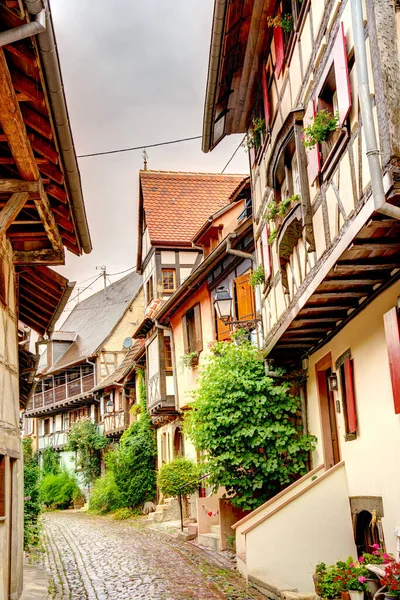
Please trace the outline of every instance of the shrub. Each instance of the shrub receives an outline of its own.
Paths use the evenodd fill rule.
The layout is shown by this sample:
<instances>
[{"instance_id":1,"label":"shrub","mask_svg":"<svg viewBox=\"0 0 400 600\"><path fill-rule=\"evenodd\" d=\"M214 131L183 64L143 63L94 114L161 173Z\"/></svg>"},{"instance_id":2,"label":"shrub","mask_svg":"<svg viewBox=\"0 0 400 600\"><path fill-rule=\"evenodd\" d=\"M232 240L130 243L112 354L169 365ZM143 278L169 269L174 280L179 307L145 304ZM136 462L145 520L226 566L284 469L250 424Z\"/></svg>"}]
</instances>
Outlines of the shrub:
<instances>
[{"instance_id":1,"label":"shrub","mask_svg":"<svg viewBox=\"0 0 400 600\"><path fill-rule=\"evenodd\" d=\"M101 468L101 450L104 450L109 443L106 436L98 432L97 425L89 419L82 419L72 425L69 435L69 441L66 450L76 452L76 466L81 471L84 484L88 486L94 482L100 476Z\"/></svg>"},{"instance_id":2,"label":"shrub","mask_svg":"<svg viewBox=\"0 0 400 600\"><path fill-rule=\"evenodd\" d=\"M121 508L117 510L116 510L114 514L113 515L113 520L126 520L133 517L137 516L141 513L136 510L137 511L135 511L129 508Z\"/></svg>"},{"instance_id":3,"label":"shrub","mask_svg":"<svg viewBox=\"0 0 400 600\"><path fill-rule=\"evenodd\" d=\"M247 509L254 509L306 473L309 453L315 446L316 437L303 434L300 399L290 394L288 381L277 385L274 380L266 375L263 354L249 343L236 344L224 342L215 342L198 379L191 411L185 414L186 428L197 449L205 452L206 467L210 475L209 481L214 487L223 486L232 497L232 505Z\"/></svg>"},{"instance_id":4,"label":"shrub","mask_svg":"<svg viewBox=\"0 0 400 600\"><path fill-rule=\"evenodd\" d=\"M113 471L107 470L104 476L97 479L94 484L90 499L90 509L101 514L114 511L121 507L121 499L118 487L115 482Z\"/></svg>"},{"instance_id":5,"label":"shrub","mask_svg":"<svg viewBox=\"0 0 400 600\"><path fill-rule=\"evenodd\" d=\"M40 471L38 461L38 454L32 452L32 441L30 438L22 439L22 446L24 465L24 549L26 550L30 547L38 544L40 536L40 529L39 518L41 511L39 499L39 483Z\"/></svg>"},{"instance_id":6,"label":"shrub","mask_svg":"<svg viewBox=\"0 0 400 600\"><path fill-rule=\"evenodd\" d=\"M152 428L151 418L146 409L146 401L144 375L141 371L136 375L139 379L138 385L139 399L141 406L141 414L140 419L131 425L122 435L119 444L114 451L110 451L106 457L106 465L113 471L115 482L119 490L122 506L134 509L155 498L156 494L156 474L155 465L157 450L155 433Z\"/></svg>"},{"instance_id":7,"label":"shrub","mask_svg":"<svg viewBox=\"0 0 400 600\"><path fill-rule=\"evenodd\" d=\"M159 471L158 476L158 486L162 494L166 497L185 495L189 495L197 490L199 486L199 481L200 473L198 465L187 459L183 458L177 458L170 463L163 465Z\"/></svg>"},{"instance_id":8,"label":"shrub","mask_svg":"<svg viewBox=\"0 0 400 600\"><path fill-rule=\"evenodd\" d=\"M49 474L41 479L39 491L39 497L41 501L46 507L56 509L65 509L69 507L73 501L79 498L81 494L80 490L76 482L74 477L70 475L66 470L56 475Z\"/></svg>"},{"instance_id":9,"label":"shrub","mask_svg":"<svg viewBox=\"0 0 400 600\"><path fill-rule=\"evenodd\" d=\"M42 455L41 473L42 477L47 476L45 475L51 474L55 475L61 472L61 468L60 470L59 453L51 446L43 450Z\"/></svg>"}]
</instances>

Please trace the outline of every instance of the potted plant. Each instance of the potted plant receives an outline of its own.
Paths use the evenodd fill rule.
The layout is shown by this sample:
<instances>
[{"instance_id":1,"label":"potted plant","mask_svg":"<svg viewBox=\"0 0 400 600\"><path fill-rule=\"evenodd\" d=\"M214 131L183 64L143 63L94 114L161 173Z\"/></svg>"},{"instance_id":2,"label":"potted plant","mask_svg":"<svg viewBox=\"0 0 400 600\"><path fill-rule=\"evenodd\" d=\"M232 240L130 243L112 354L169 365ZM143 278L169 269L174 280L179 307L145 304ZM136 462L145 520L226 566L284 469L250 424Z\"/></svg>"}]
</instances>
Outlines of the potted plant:
<instances>
[{"instance_id":1,"label":"potted plant","mask_svg":"<svg viewBox=\"0 0 400 600\"><path fill-rule=\"evenodd\" d=\"M327 568L325 562L321 562L316 565L314 574L312 575L316 594L320 596L322 596L321 585L321 581L322 577L326 572Z\"/></svg>"},{"instance_id":2,"label":"potted plant","mask_svg":"<svg viewBox=\"0 0 400 600\"><path fill-rule=\"evenodd\" d=\"M274 17L270 16L269 15L267 23L268 27L281 27L284 32L289 33L294 30L293 16L289 13L284 13L286 14L281 14Z\"/></svg>"},{"instance_id":3,"label":"potted plant","mask_svg":"<svg viewBox=\"0 0 400 600\"><path fill-rule=\"evenodd\" d=\"M252 124L248 132L245 140L242 145L249 149L253 148L257 150L261 145L262 139L266 132L266 125L265 120L259 117L255 117L252 121Z\"/></svg>"},{"instance_id":4,"label":"potted plant","mask_svg":"<svg viewBox=\"0 0 400 600\"><path fill-rule=\"evenodd\" d=\"M377 543L372 546L373 551L370 553L364 553L358 559L360 564L369 565L379 565L392 562L394 559L393 555L385 552ZM377 576L374 572L368 570L368 574L365 582L367 594L371 600L373 599L376 592L380 589L381 585Z\"/></svg>"},{"instance_id":5,"label":"potted plant","mask_svg":"<svg viewBox=\"0 0 400 600\"><path fill-rule=\"evenodd\" d=\"M198 365L199 357L199 352L191 352L182 356L182 362L185 367L189 368Z\"/></svg>"},{"instance_id":6,"label":"potted plant","mask_svg":"<svg viewBox=\"0 0 400 600\"><path fill-rule=\"evenodd\" d=\"M387 587L387 591L385 593L385 599L391 600L400 598L400 564L394 561L387 564L385 568L385 576L381 580L381 584Z\"/></svg>"},{"instance_id":7,"label":"potted plant","mask_svg":"<svg viewBox=\"0 0 400 600\"><path fill-rule=\"evenodd\" d=\"M325 573L321 573L320 578L320 596L325 599L335 599L341 597L341 587L340 582L338 579L338 570L336 566L332 565L326 569Z\"/></svg>"},{"instance_id":8,"label":"potted plant","mask_svg":"<svg viewBox=\"0 0 400 600\"><path fill-rule=\"evenodd\" d=\"M265 274L264 269L262 265L259 265L250 275L249 280L249 284L254 287L257 285L260 285L265 283Z\"/></svg>"},{"instance_id":9,"label":"potted plant","mask_svg":"<svg viewBox=\"0 0 400 600\"><path fill-rule=\"evenodd\" d=\"M274 242L277 237L278 232L277 228L270 233L270 234L268 238L268 243L271 247L272 246Z\"/></svg>"},{"instance_id":10,"label":"potted plant","mask_svg":"<svg viewBox=\"0 0 400 600\"><path fill-rule=\"evenodd\" d=\"M336 113L335 115L326 110L320 110L310 121L307 127L303 128L303 143L306 148L310 150L314 149L319 144L327 142L330 147L334 145L340 133L340 129L338 129L339 123L339 115Z\"/></svg>"}]
</instances>

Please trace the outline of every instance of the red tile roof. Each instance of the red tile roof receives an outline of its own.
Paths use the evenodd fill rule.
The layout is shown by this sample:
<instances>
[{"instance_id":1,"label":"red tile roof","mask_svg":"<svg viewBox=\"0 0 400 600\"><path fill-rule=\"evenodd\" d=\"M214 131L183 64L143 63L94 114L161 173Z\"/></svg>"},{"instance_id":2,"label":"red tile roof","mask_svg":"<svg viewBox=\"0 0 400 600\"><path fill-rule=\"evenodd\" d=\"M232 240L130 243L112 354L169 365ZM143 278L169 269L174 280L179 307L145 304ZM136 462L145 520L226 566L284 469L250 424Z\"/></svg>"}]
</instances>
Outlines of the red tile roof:
<instances>
[{"instance_id":1,"label":"red tile roof","mask_svg":"<svg viewBox=\"0 0 400 600\"><path fill-rule=\"evenodd\" d=\"M152 244L181 245L191 246L191 241L200 227L208 217L229 203L237 189L248 176L244 175L231 175L225 174L149 171L140 171L140 180L147 226Z\"/></svg>"}]
</instances>

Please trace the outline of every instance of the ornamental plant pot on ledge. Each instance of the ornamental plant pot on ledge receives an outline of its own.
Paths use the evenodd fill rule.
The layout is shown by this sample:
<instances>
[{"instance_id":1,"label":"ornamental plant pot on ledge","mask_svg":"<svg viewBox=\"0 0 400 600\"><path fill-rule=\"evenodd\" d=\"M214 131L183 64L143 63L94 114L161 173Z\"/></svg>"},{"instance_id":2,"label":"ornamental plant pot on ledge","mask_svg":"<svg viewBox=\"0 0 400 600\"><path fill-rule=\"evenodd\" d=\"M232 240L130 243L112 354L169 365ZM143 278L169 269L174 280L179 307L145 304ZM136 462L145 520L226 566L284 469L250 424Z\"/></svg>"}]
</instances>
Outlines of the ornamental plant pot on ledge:
<instances>
[{"instance_id":1,"label":"ornamental plant pot on ledge","mask_svg":"<svg viewBox=\"0 0 400 600\"><path fill-rule=\"evenodd\" d=\"M277 231L281 228L282 224L289 214L294 208L300 204L301 199L299 195L295 193L290 199L290 202L286 206L284 213L282 215L282 211L274 217L274 223ZM280 205L286 202L285 201L281 201Z\"/></svg>"},{"instance_id":2,"label":"ornamental plant pot on ledge","mask_svg":"<svg viewBox=\"0 0 400 600\"><path fill-rule=\"evenodd\" d=\"M364 593L363 591L349 590L348 593L350 597L350 600L363 600L364 598Z\"/></svg>"}]
</instances>

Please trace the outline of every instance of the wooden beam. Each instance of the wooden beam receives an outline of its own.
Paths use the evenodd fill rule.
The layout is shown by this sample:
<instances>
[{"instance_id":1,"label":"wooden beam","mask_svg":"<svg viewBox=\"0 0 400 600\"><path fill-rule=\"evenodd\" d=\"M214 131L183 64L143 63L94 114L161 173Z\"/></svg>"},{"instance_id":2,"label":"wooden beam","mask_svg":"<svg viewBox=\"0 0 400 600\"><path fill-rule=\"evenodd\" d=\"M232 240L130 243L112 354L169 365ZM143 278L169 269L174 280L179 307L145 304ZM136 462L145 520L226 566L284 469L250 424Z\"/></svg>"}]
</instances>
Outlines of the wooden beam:
<instances>
[{"instance_id":1,"label":"wooden beam","mask_svg":"<svg viewBox=\"0 0 400 600\"><path fill-rule=\"evenodd\" d=\"M306 317L300 316L296 317L296 323L305 323L309 324L318 323L318 324L323 323L335 323L341 320L345 317L343 315L341 316L330 317L320 316L322 317L314 316L315 317L305 316Z\"/></svg>"},{"instance_id":2,"label":"wooden beam","mask_svg":"<svg viewBox=\"0 0 400 600\"><path fill-rule=\"evenodd\" d=\"M304 311L312 313L323 311L339 311L343 310L346 311L350 308L349 307L348 305L329 305L326 304L322 305L309 306L307 304L302 310L302 314Z\"/></svg>"},{"instance_id":3,"label":"wooden beam","mask_svg":"<svg viewBox=\"0 0 400 600\"><path fill-rule=\"evenodd\" d=\"M0 157L0 165L11 165L15 164L15 161L13 156L9 156L11 157ZM49 160L46 158L40 157L36 157L35 159L36 163L41 165L45 165L49 164Z\"/></svg>"},{"instance_id":4,"label":"wooden beam","mask_svg":"<svg viewBox=\"0 0 400 600\"><path fill-rule=\"evenodd\" d=\"M349 271L360 270L364 271L387 270L392 270L395 268L400 268L400 256L398 262L389 261L388 259L374 261L373 259L369 260L360 260L356 262L352 261L341 261L336 264L333 271L341 270L339 271ZM390 257L391 260L394 257Z\"/></svg>"},{"instance_id":5,"label":"wooden beam","mask_svg":"<svg viewBox=\"0 0 400 600\"><path fill-rule=\"evenodd\" d=\"M46 193L42 186L38 197L37 195L34 200L38 213L51 244L54 250L59 252L63 252L63 242L53 213Z\"/></svg>"},{"instance_id":6,"label":"wooden beam","mask_svg":"<svg viewBox=\"0 0 400 600\"><path fill-rule=\"evenodd\" d=\"M29 126L43 136L50 140L53 138L53 133L49 121L39 113L26 105L22 105L21 108L23 119Z\"/></svg>"},{"instance_id":7,"label":"wooden beam","mask_svg":"<svg viewBox=\"0 0 400 600\"><path fill-rule=\"evenodd\" d=\"M395 226L399 226L399 222L395 219L383 219L381 220L373 218L371 219L370 219L366 226L368 227L372 227L373 226L377 228L381 227L384 228L391 228Z\"/></svg>"},{"instance_id":8,"label":"wooden beam","mask_svg":"<svg viewBox=\"0 0 400 600\"><path fill-rule=\"evenodd\" d=\"M25 204L29 196L28 192L21 192L17 193L14 193L3 208L0 213L0 237L4 234L16 218Z\"/></svg>"},{"instance_id":9,"label":"wooden beam","mask_svg":"<svg viewBox=\"0 0 400 600\"><path fill-rule=\"evenodd\" d=\"M364 275L363 274L363 278L358 277L360 276L355 276L352 278L347 279L339 277L332 277L328 278L324 281L322 285L330 284L351 286L356 285L373 285L384 280L384 276L377 277L376 275L372 274L369 278Z\"/></svg>"},{"instance_id":10,"label":"wooden beam","mask_svg":"<svg viewBox=\"0 0 400 600\"><path fill-rule=\"evenodd\" d=\"M23 43L19 42L20 43L14 43L11 45L6 45L5 48L8 52L16 56L32 66L37 68L37 59L33 53L29 52Z\"/></svg>"},{"instance_id":11,"label":"wooden beam","mask_svg":"<svg viewBox=\"0 0 400 600\"><path fill-rule=\"evenodd\" d=\"M40 181L27 181L16 179L0 179L0 193L28 192L34 193L40 191Z\"/></svg>"},{"instance_id":12,"label":"wooden beam","mask_svg":"<svg viewBox=\"0 0 400 600\"><path fill-rule=\"evenodd\" d=\"M35 265L39 264L48 265L64 265L65 261L64 250L63 252L47 249L40 249L42 250L20 251L13 251L13 261L15 265Z\"/></svg>"},{"instance_id":13,"label":"wooden beam","mask_svg":"<svg viewBox=\"0 0 400 600\"><path fill-rule=\"evenodd\" d=\"M329 291L313 292L312 298L331 298L341 297L354 298L366 296L368 295L369 291L358 291L338 290L333 291Z\"/></svg>"},{"instance_id":14,"label":"wooden beam","mask_svg":"<svg viewBox=\"0 0 400 600\"><path fill-rule=\"evenodd\" d=\"M46 106L45 105L44 97L40 87L37 82L27 77L19 71L14 71L12 75L12 79L15 89L17 90L25 96L30 100L42 106Z\"/></svg>"},{"instance_id":15,"label":"wooden beam","mask_svg":"<svg viewBox=\"0 0 400 600\"><path fill-rule=\"evenodd\" d=\"M368 238L364 239L355 239L348 249L351 250L359 250L361 251L366 250L371 251L396 249L400 249L400 245L399 241L389 239L381 238Z\"/></svg>"},{"instance_id":16,"label":"wooden beam","mask_svg":"<svg viewBox=\"0 0 400 600\"><path fill-rule=\"evenodd\" d=\"M3 49L0 47L0 124L6 137L12 153L16 165L22 179L30 181L37 181L39 178L39 173L31 146L28 139L25 125L15 92L4 54Z\"/></svg>"}]
</instances>

